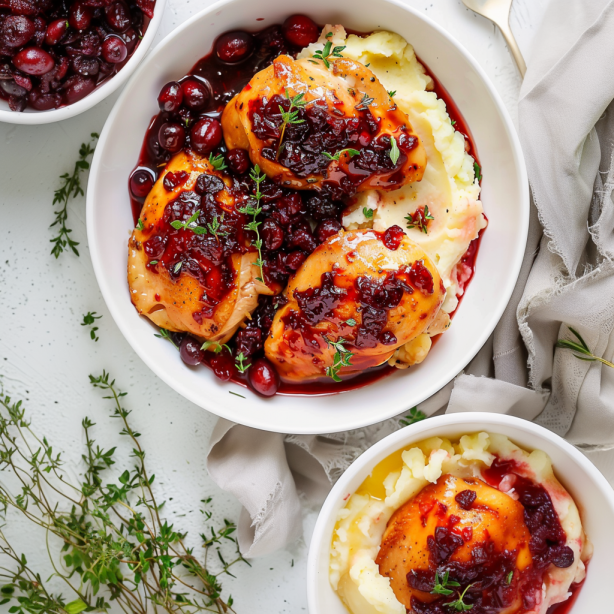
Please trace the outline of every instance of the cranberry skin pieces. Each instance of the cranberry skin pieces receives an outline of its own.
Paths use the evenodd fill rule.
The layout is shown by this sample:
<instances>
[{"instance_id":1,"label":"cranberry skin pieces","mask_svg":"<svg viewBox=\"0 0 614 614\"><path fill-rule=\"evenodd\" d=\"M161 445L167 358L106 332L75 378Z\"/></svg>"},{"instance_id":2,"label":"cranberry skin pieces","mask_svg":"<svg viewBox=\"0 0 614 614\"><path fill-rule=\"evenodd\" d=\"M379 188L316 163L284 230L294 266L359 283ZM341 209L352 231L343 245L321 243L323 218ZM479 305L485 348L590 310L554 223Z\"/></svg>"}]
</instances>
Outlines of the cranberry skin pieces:
<instances>
[{"instance_id":1,"label":"cranberry skin pieces","mask_svg":"<svg viewBox=\"0 0 614 614\"><path fill-rule=\"evenodd\" d=\"M293 271L297 271L305 260L307 256L299 250L292 252L288 254L285 261L286 267Z\"/></svg>"},{"instance_id":2,"label":"cranberry skin pieces","mask_svg":"<svg viewBox=\"0 0 614 614\"><path fill-rule=\"evenodd\" d=\"M185 364L192 366L196 366L202 363L204 359L204 353L201 349L201 343L191 336L186 336L181 343L179 349L181 358Z\"/></svg>"},{"instance_id":3,"label":"cranberry skin pieces","mask_svg":"<svg viewBox=\"0 0 614 614\"><path fill-rule=\"evenodd\" d=\"M185 142L185 130L180 124L172 123L165 123L160 127L158 136L160 145L169 152L175 153L181 150Z\"/></svg>"},{"instance_id":4,"label":"cranberry skin pieces","mask_svg":"<svg viewBox=\"0 0 614 614\"><path fill-rule=\"evenodd\" d=\"M265 358L259 358L253 363L248 372L248 381L251 387L258 393L263 396L268 397L275 395L279 387L280 382L279 377L272 364Z\"/></svg>"},{"instance_id":5,"label":"cranberry skin pieces","mask_svg":"<svg viewBox=\"0 0 614 614\"><path fill-rule=\"evenodd\" d=\"M146 198L153 186L154 182L154 178L151 171L144 169L137 169L132 174L130 178L130 191L133 197L140 199Z\"/></svg>"},{"instance_id":6,"label":"cranberry skin pieces","mask_svg":"<svg viewBox=\"0 0 614 614\"><path fill-rule=\"evenodd\" d=\"M127 6L122 2L115 2L106 8L105 7L106 20L110 27L117 32L122 33L127 31L131 25L130 12Z\"/></svg>"},{"instance_id":7,"label":"cranberry skin pieces","mask_svg":"<svg viewBox=\"0 0 614 614\"><path fill-rule=\"evenodd\" d=\"M181 84L174 82L168 82L162 89L158 97L158 104L161 111L172 113L177 111L181 106L183 99L183 92Z\"/></svg>"},{"instance_id":8,"label":"cranberry skin pieces","mask_svg":"<svg viewBox=\"0 0 614 614\"><path fill-rule=\"evenodd\" d=\"M88 6L82 1L77 1L71 6L69 14L69 25L77 30L86 30L90 25L92 20L93 12L92 7Z\"/></svg>"},{"instance_id":9,"label":"cranberry skin pieces","mask_svg":"<svg viewBox=\"0 0 614 614\"><path fill-rule=\"evenodd\" d=\"M51 71L54 67L55 63L51 55L42 49L35 47L27 47L13 57L13 63L18 69L27 74L37 76L43 75Z\"/></svg>"},{"instance_id":10,"label":"cranberry skin pieces","mask_svg":"<svg viewBox=\"0 0 614 614\"><path fill-rule=\"evenodd\" d=\"M60 19L57 19L47 26L45 37L45 43L50 46L56 45L63 38L66 33L68 29L69 25L68 21L64 18Z\"/></svg>"},{"instance_id":11,"label":"cranberry skin pieces","mask_svg":"<svg viewBox=\"0 0 614 614\"><path fill-rule=\"evenodd\" d=\"M477 497L477 493L475 491L467 489L460 492L455 496L455 500L462 509L466 510L470 510Z\"/></svg>"},{"instance_id":12,"label":"cranberry skin pieces","mask_svg":"<svg viewBox=\"0 0 614 614\"><path fill-rule=\"evenodd\" d=\"M342 226L338 220L334 219L326 219L321 221L316 228L315 233L317 240L321 243L330 237L335 235L341 230Z\"/></svg>"},{"instance_id":13,"label":"cranberry skin pieces","mask_svg":"<svg viewBox=\"0 0 614 614\"><path fill-rule=\"evenodd\" d=\"M222 130L220 122L214 118L204 117L195 123L192 127L190 133L190 139L191 147L198 153L202 155L209 153L219 145L222 139Z\"/></svg>"},{"instance_id":14,"label":"cranberry skin pieces","mask_svg":"<svg viewBox=\"0 0 614 614\"><path fill-rule=\"evenodd\" d=\"M429 269L425 267L422 260L414 261L409 274L410 281L412 285L425 294L432 294L434 291L434 282L433 277Z\"/></svg>"},{"instance_id":15,"label":"cranberry skin pieces","mask_svg":"<svg viewBox=\"0 0 614 614\"><path fill-rule=\"evenodd\" d=\"M317 41L319 37L319 28L310 18L303 15L294 15L287 18L282 25L282 31L285 38L290 44L300 47L305 47Z\"/></svg>"},{"instance_id":16,"label":"cranberry skin pieces","mask_svg":"<svg viewBox=\"0 0 614 614\"><path fill-rule=\"evenodd\" d=\"M262 225L261 232L264 245L268 250L277 250L282 246L284 239L284 233L281 227L272 219L266 219Z\"/></svg>"},{"instance_id":17,"label":"cranberry skin pieces","mask_svg":"<svg viewBox=\"0 0 614 614\"><path fill-rule=\"evenodd\" d=\"M218 58L224 62L229 63L238 63L250 56L254 46L253 38L249 33L240 31L235 31L224 34L220 37L216 44L216 53Z\"/></svg>"},{"instance_id":18,"label":"cranberry skin pieces","mask_svg":"<svg viewBox=\"0 0 614 614\"><path fill-rule=\"evenodd\" d=\"M0 27L0 43L9 48L16 48L24 45L31 40L35 32L35 25L33 21L27 17L19 15L10 15L5 18Z\"/></svg>"},{"instance_id":19,"label":"cranberry skin pieces","mask_svg":"<svg viewBox=\"0 0 614 614\"><path fill-rule=\"evenodd\" d=\"M400 245L403 239L406 235L402 228L396 225L395 225L388 228L384 233L382 240L385 246L392 251L396 251Z\"/></svg>"},{"instance_id":20,"label":"cranberry skin pieces","mask_svg":"<svg viewBox=\"0 0 614 614\"><path fill-rule=\"evenodd\" d=\"M104 41L102 45L102 55L105 61L115 64L123 62L128 57L128 50L125 42L117 35L109 35Z\"/></svg>"},{"instance_id":21,"label":"cranberry skin pieces","mask_svg":"<svg viewBox=\"0 0 614 614\"><path fill-rule=\"evenodd\" d=\"M209 99L210 95L209 90L205 84L193 78L189 78L182 82L181 85L183 97L183 104L189 109L195 111L203 110Z\"/></svg>"},{"instance_id":22,"label":"cranberry skin pieces","mask_svg":"<svg viewBox=\"0 0 614 614\"><path fill-rule=\"evenodd\" d=\"M243 174L248 170L250 163L250 159L246 150L240 149L232 149L226 155L226 160L230 170L237 174Z\"/></svg>"}]
</instances>

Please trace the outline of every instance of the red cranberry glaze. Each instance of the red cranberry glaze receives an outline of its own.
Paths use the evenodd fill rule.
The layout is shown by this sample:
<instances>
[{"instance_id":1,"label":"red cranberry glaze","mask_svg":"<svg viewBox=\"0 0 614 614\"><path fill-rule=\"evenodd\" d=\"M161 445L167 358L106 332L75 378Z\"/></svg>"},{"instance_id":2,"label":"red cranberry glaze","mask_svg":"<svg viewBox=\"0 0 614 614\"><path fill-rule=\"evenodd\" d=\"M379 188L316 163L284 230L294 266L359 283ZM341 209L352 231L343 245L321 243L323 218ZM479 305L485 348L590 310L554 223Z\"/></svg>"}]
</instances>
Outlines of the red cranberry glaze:
<instances>
[{"instance_id":1,"label":"red cranberry glaze","mask_svg":"<svg viewBox=\"0 0 614 614\"><path fill-rule=\"evenodd\" d=\"M154 180L173 153L162 146L159 132L164 124L173 123L184 127L185 137L183 148L193 148L192 127L204 118L219 120L225 106L249 81L256 73L265 68L281 53L296 57L300 49L288 25L290 17L283 26L272 26L239 39L251 42L251 48L235 63L220 59L220 51L228 42L222 34L209 55L201 59L186 76L164 86L158 99L160 113L153 118L144 141L138 165L130 176L129 187L135 224L139 217L149 183L146 173ZM332 186L328 193L294 192L266 180L261 187L263 192L260 234L262 239L265 281L281 290L286 286L290 275L298 270L313 249L340 228L344 203L338 200L343 191ZM244 373L238 373L234 358L241 352L253 366L264 355L264 343L277 309L286 302L282 295L273 297L260 296L258 308L227 344L231 351L204 352L204 361L220 379L250 386L250 368ZM358 343L395 343L394 335L384 330L387 306L397 300L400 281L410 291L423 291L419 281L411 278L413 268L403 273L401 280L389 280L371 287L367 281L350 290L364 302L363 321L356 336ZM336 393L366 385L396 371L387 365L369 370L341 383L279 384L278 394ZM222 140L210 153L214 156L221 155L235 188L252 194L254 186L248 175L251 164L246 151L239 149L227 151ZM446 103L456 128L466 133L474 156L475 152L470 135L462 117L443 88L436 82L436 92ZM178 231L167 229L148 246L150 261L168 257L168 234ZM188 178L187 172L165 174L164 187L170 191L182 186ZM374 168L390 164L389 143L379 144L382 152L381 162L376 154L364 162ZM212 189L210 176L202 175L191 193L202 198ZM224 217L225 230L240 236L245 219ZM338 141L327 136L333 153L351 138L352 125ZM165 89L174 84L181 85L181 94L167 94ZM466 260L473 267L478 241ZM182 262L190 260L191 256L175 251L176 256ZM199 226L209 220L206 215L199 219ZM188 219L190 209L185 210L182 220ZM367 129L369 120L365 113L364 124ZM182 270L190 272L191 268L182 264ZM168 258L166 266L178 261ZM312 326L305 320L306 328Z\"/></svg>"},{"instance_id":2,"label":"red cranberry glaze","mask_svg":"<svg viewBox=\"0 0 614 614\"><path fill-rule=\"evenodd\" d=\"M484 477L490 485L497 487L505 475L513 474L515 481L514 488L524 509L524 521L531 536L529 547L532 557L532 564L520 573L515 567L517 551L497 551L492 540L476 544L469 562L450 561L450 556L467 541L455 525L437 527L433 535L426 540L429 550L429 569L412 569L406 578L410 587L429 593L434 589L436 571L441 578L448 571L450 580L460 585L457 589L460 595L468 587L463 600L474 614L497 614L512 604L519 592L522 598L524 608L528 611L535 607L541 595L544 574L550 565L561 568L570 567L574 561L574 552L566 545L566 536L547 491L540 485L515 473L513 463L496 459L491 467L484 472ZM429 603L425 603L413 596L411 602L412 610L417 614L446 614L450 609L445 605L455 598L441 597ZM469 510L477 497L475 491L467 490L457 494L455 498L461 507ZM549 614L562 611L557 607L549 610ZM457 517L451 516L448 521L453 521Z\"/></svg>"},{"instance_id":3,"label":"red cranberry glaze","mask_svg":"<svg viewBox=\"0 0 614 614\"><path fill-rule=\"evenodd\" d=\"M11 110L22 111L28 106L37 110L48 110L72 104L91 93L97 86L121 70L144 34L153 15L155 0L78 0L73 2L56 0L0 0L0 98L6 100Z\"/></svg>"}]
</instances>

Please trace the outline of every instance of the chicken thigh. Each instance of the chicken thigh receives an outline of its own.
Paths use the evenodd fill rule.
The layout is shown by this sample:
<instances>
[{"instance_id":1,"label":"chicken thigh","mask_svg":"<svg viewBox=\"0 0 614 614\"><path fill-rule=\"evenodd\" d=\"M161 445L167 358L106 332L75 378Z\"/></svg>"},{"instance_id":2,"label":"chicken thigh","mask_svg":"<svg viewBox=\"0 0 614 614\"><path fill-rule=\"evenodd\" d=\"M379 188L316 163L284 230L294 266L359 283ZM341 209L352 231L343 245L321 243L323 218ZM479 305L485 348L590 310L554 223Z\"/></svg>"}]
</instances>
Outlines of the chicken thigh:
<instances>
[{"instance_id":1,"label":"chicken thigh","mask_svg":"<svg viewBox=\"0 0 614 614\"><path fill-rule=\"evenodd\" d=\"M389 359L396 348L421 334L436 317L444 296L443 284L435 266L418 246L408 239L399 227L393 227L384 233L368 230L341 232L322 243L306 260L289 283L285 295L288 302L277 311L265 347L265 353L284 380L294 382L317 379L327 375L338 381L340 375L353 373L381 364Z\"/></svg>"}]
</instances>

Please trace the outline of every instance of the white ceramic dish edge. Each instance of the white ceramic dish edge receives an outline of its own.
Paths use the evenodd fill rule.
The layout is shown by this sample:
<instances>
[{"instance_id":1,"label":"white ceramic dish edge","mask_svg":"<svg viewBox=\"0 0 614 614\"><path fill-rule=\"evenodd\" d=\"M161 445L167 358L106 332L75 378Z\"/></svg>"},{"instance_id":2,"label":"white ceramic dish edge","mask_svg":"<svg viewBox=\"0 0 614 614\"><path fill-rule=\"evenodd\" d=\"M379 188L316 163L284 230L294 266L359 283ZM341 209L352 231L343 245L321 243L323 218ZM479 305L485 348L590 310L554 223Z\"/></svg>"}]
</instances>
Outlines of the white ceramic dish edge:
<instances>
[{"instance_id":1,"label":"white ceramic dish edge","mask_svg":"<svg viewBox=\"0 0 614 614\"><path fill-rule=\"evenodd\" d=\"M38 111L31 109L27 109L22 112L14 112L9 109L6 101L0 99L0 122L24 125L40 125L65 120L87 111L110 95L126 82L146 55L152 43L161 22L166 4L166 0L157 0L154 15L138 47L124 67L115 75L84 98L71 105L47 111Z\"/></svg>"},{"instance_id":2,"label":"white ceramic dish edge","mask_svg":"<svg viewBox=\"0 0 614 614\"><path fill-rule=\"evenodd\" d=\"M344 473L330 492L319 514L310 542L307 571L307 593L309 614L349 614L347 610L330 585L328 577L328 564L331 540L338 510L344 506L348 496L356 490L377 464L396 451L407 447L414 443L432 436L453 437L468 433L487 431L504 434L518 445L527 449L543 449L552 459L555 472L573 497L581 511L584 527L595 548L594 555L588 566L587 579L569 613L606 612L612 604L608 579L610 570L606 562L611 560L611 553L614 546L614 491L603 475L578 449L550 431L529 421L503 414L466 412L433 417L402 429L381 440L361 455ZM588 493L593 499L587 500L582 496Z\"/></svg>"},{"instance_id":3,"label":"white ceramic dish edge","mask_svg":"<svg viewBox=\"0 0 614 614\"><path fill-rule=\"evenodd\" d=\"M133 323L126 317L124 304L117 300L117 293L104 271L104 250L95 227L95 196L102 155L112 125L125 100L130 94L130 83L136 83L142 73L157 65L156 61L170 44L194 23L208 16L219 15L220 10L229 5L233 4L234 0L222 0L192 17L161 42L134 74L113 109L102 132L93 162L87 197L87 229L94 270L104 298L113 317L128 341L148 366L164 381L189 400L220 416L249 426L278 432L299 433L333 432L357 428L394 416L411 406L401 400L387 405L385 413L378 413L373 417L358 416L346 417L314 426L308 419L295 420L274 415L262 419L255 407L248 413L240 406L241 400L226 397L222 403L213 401L199 391L173 379L158 361L152 358L140 340ZM482 70L457 41L431 20L411 8L395 0L386 0L392 5L410 13L416 18L425 22L447 40L479 76L492 98L503 121L506 136L512 145L514 162L517 173L520 205L519 235L496 310L488 314L492 326L481 329L464 351L462 364L455 365L455 369L448 369L435 385L426 385L410 399L412 405L421 402L435 393L450 381L475 355L486 341L503 313L513 291L522 262L528 229L529 213L528 180L519 142L513 125L500 97ZM277 396L264 403L282 403L279 399L290 398ZM290 4L284 12L291 14L293 8ZM263 403L259 398L251 403ZM315 403L323 397L315 397ZM344 396L335 398L345 400Z\"/></svg>"}]
</instances>

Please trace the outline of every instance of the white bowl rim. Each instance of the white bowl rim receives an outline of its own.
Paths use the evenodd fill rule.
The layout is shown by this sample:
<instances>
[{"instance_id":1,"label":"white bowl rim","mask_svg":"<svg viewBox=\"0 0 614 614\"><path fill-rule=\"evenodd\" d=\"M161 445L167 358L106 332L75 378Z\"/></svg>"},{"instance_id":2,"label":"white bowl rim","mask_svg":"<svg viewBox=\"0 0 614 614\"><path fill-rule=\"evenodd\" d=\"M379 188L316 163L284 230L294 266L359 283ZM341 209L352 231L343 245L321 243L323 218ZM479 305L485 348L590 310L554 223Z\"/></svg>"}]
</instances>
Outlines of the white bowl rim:
<instances>
[{"instance_id":1,"label":"white bowl rim","mask_svg":"<svg viewBox=\"0 0 614 614\"><path fill-rule=\"evenodd\" d=\"M65 120L85 112L109 96L128 80L148 51L160 25L166 4L166 0L156 0L154 15L150 22L146 31L138 46L128 61L119 72L95 89L85 97L71 105L45 111L27 110L23 112L15 112L8 110L0 109L0 122L23 125L40 125Z\"/></svg>"},{"instance_id":2,"label":"white bowl rim","mask_svg":"<svg viewBox=\"0 0 614 614\"><path fill-rule=\"evenodd\" d=\"M518 245L514 259L510 266L499 308L491 312L493 325L491 329L483 328L481 333L475 336L473 343L467 350L461 370L472 360L486 342L505 311L514 290L522 264L528 235L530 205L528 176L520 142L511 118L501 97L485 72L458 40L426 15L398 0L382 0L408 12L426 23L451 43L478 75L491 96L500 115L510 142L518 176L519 202L519 228ZM129 96L132 82L136 82L141 74L155 64L156 59L175 38L180 37L182 32L207 15L214 13L235 0L220 0L192 16L163 39L134 73L113 107L101 132L91 166L86 203L86 221L88 240L93 268L104 300L116 324L133 349L139 347L137 335L123 315L124 307L118 306L112 298L114 292L103 276L104 260L94 226L95 195L102 153L112 125L125 99ZM359 419L347 420L341 425L327 425L326 429L307 428L288 422L280 425L270 421L265 427L254 412L241 416L240 423L251 428L291 434L338 432L359 428L393 417L406 409L390 404L389 410L373 419ZM163 366L144 352L135 350L143 362L163 381L186 399L220 417L237 423L237 414L224 406L208 404L203 394L168 376ZM436 393L453 380L457 373L453 373L416 395L413 404L419 404Z\"/></svg>"},{"instance_id":3,"label":"white bowl rim","mask_svg":"<svg viewBox=\"0 0 614 614\"><path fill-rule=\"evenodd\" d=\"M367 467L374 468L380 460L411 444L421 440L421 434L434 429L480 422L484 426L468 428L468 432L496 432L505 435L506 427L512 426L550 442L557 447L582 469L591 476L604 495L614 515L614 489L595 465L581 452L566 440L547 429L533 422L513 416L490 412L460 412L432 417L403 428L387 436L362 453L341 476L329 493L319 513L310 541L307 565L307 593L309 614L317 614L316 603L318 577L317 573L319 556L323 547L329 547L330 541L325 533L330 518L352 479ZM435 432L427 436L437 436ZM385 453L381 459L377 457Z\"/></svg>"}]
</instances>

